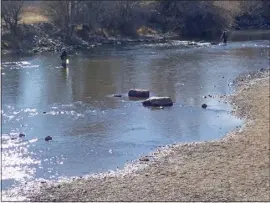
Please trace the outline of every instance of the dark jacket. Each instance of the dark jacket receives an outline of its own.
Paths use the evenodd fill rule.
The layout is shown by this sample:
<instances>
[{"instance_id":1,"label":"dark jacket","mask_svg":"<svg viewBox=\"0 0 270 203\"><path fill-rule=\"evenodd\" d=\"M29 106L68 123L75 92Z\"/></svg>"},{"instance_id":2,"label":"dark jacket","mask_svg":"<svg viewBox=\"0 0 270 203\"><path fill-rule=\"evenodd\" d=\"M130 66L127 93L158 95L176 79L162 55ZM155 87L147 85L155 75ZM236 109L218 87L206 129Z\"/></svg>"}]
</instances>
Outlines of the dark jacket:
<instances>
[{"instance_id":1,"label":"dark jacket","mask_svg":"<svg viewBox=\"0 0 270 203\"><path fill-rule=\"evenodd\" d=\"M224 43L228 42L227 41L227 37L228 37L225 31L222 33L221 39L222 38Z\"/></svg>"},{"instance_id":2,"label":"dark jacket","mask_svg":"<svg viewBox=\"0 0 270 203\"><path fill-rule=\"evenodd\" d=\"M65 51L64 50L60 56L61 60L66 60L67 58L67 52Z\"/></svg>"}]
</instances>

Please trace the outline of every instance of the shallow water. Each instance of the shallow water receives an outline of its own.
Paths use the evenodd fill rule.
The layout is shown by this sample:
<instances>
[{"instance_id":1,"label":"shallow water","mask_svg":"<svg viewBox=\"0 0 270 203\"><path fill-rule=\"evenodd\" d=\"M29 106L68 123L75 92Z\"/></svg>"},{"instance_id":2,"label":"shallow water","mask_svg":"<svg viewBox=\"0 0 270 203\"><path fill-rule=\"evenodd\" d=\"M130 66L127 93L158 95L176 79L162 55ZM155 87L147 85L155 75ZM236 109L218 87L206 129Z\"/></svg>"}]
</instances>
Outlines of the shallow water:
<instances>
[{"instance_id":1,"label":"shallow water","mask_svg":"<svg viewBox=\"0 0 270 203\"><path fill-rule=\"evenodd\" d=\"M219 45L211 46L207 43L203 43L198 46L187 46L187 42L173 41L163 44L139 44L123 46L121 45L95 48L87 53L74 53L70 58L70 63L67 69L61 69L58 54L48 53L30 57L2 56L2 186L4 190L22 182L41 178L48 179L83 175L96 172L100 172L121 167L128 161L136 159L142 154L146 154L159 146L176 142L185 142L211 140L220 138L243 122L230 115L230 106L214 98L202 98L206 95L227 94L233 93L232 81L240 74L268 67L269 55L269 41L263 40L256 41L232 42L225 46ZM151 96L170 96L175 103L173 107L162 109L143 108L140 100L130 100L127 96L127 91L132 88L145 88L151 90ZM48 135L52 136L53 140L49 142L43 140ZM122 98L113 98L112 94L123 94ZM201 109L202 103L208 103L208 109ZM26 137L18 138L20 132L25 133Z\"/></svg>"}]
</instances>

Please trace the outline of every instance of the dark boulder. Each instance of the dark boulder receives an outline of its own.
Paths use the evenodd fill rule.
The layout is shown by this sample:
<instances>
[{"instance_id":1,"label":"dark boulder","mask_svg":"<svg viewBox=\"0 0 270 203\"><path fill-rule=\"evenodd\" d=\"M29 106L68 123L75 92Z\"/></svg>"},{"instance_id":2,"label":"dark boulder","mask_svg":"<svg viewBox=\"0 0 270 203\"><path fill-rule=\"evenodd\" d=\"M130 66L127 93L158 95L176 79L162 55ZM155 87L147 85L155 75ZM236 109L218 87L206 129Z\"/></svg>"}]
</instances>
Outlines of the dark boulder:
<instances>
[{"instance_id":1,"label":"dark boulder","mask_svg":"<svg viewBox=\"0 0 270 203\"><path fill-rule=\"evenodd\" d=\"M202 104L202 108L206 109L207 107L207 105L206 104Z\"/></svg>"},{"instance_id":2,"label":"dark boulder","mask_svg":"<svg viewBox=\"0 0 270 203\"><path fill-rule=\"evenodd\" d=\"M25 134L21 133L20 132L19 137L25 137Z\"/></svg>"},{"instance_id":3,"label":"dark boulder","mask_svg":"<svg viewBox=\"0 0 270 203\"><path fill-rule=\"evenodd\" d=\"M143 105L146 106L152 106L156 107L161 106L172 106L173 104L172 100L170 99L172 98L166 97L150 97L150 98L142 102Z\"/></svg>"},{"instance_id":4,"label":"dark boulder","mask_svg":"<svg viewBox=\"0 0 270 203\"><path fill-rule=\"evenodd\" d=\"M132 89L128 92L128 96L130 97L134 97L147 98L151 95L150 94L149 90L139 89Z\"/></svg>"},{"instance_id":5,"label":"dark boulder","mask_svg":"<svg viewBox=\"0 0 270 203\"><path fill-rule=\"evenodd\" d=\"M52 137L51 136L47 136L46 138L45 136L45 141L53 140L52 139Z\"/></svg>"}]
</instances>

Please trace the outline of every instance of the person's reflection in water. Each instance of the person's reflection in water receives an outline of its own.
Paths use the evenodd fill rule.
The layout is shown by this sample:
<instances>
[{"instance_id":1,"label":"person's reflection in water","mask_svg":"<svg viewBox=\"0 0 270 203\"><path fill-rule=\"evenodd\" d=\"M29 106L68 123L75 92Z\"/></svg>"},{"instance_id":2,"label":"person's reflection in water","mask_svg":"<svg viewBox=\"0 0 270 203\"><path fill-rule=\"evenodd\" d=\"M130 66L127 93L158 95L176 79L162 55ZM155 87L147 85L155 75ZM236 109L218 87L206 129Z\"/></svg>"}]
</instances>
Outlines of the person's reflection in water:
<instances>
[{"instance_id":1,"label":"person's reflection in water","mask_svg":"<svg viewBox=\"0 0 270 203\"><path fill-rule=\"evenodd\" d=\"M68 67L61 69L61 70L64 80L68 80L69 76L69 68Z\"/></svg>"}]
</instances>

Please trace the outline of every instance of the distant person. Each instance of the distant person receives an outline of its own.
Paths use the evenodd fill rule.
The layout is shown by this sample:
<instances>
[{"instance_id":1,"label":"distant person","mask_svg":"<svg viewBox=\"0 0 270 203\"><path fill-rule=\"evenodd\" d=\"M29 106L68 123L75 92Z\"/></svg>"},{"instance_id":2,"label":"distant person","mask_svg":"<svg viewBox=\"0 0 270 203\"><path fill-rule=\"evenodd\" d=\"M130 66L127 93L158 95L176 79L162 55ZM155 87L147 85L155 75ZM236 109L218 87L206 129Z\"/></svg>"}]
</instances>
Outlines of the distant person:
<instances>
[{"instance_id":1,"label":"distant person","mask_svg":"<svg viewBox=\"0 0 270 203\"><path fill-rule=\"evenodd\" d=\"M223 31L221 38L223 39L223 43L226 44L227 43L227 39L228 35L227 35L226 31Z\"/></svg>"},{"instance_id":2,"label":"distant person","mask_svg":"<svg viewBox=\"0 0 270 203\"><path fill-rule=\"evenodd\" d=\"M67 65L67 59L68 55L67 57L67 52L64 50L60 56L60 57L62 61L62 65L65 69Z\"/></svg>"}]
</instances>

